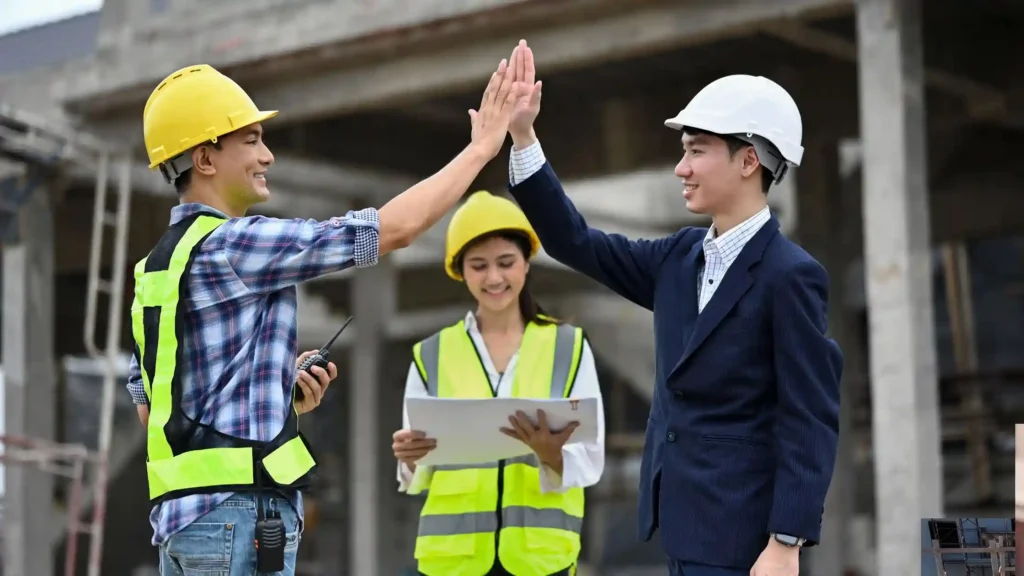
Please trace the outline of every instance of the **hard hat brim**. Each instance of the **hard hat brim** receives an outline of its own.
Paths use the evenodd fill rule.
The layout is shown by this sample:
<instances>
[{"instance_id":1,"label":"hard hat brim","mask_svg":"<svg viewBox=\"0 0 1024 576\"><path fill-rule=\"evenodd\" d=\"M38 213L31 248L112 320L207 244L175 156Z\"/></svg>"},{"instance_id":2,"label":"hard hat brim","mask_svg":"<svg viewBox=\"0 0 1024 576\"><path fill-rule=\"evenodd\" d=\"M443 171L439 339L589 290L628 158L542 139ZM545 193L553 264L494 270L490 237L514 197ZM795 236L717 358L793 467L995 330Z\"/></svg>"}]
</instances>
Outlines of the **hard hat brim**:
<instances>
[{"instance_id":1,"label":"hard hat brim","mask_svg":"<svg viewBox=\"0 0 1024 576\"><path fill-rule=\"evenodd\" d=\"M519 227L510 227L491 230L481 233L469 239L464 243L458 249L444 264L447 275L452 279L458 281L464 281L464 278L459 270L455 268L456 263L464 256L469 247L484 238L498 235L507 234L515 235L521 237L529 245L529 253L524 256L527 262L531 261L539 252L540 246L539 240L533 230Z\"/></svg>"},{"instance_id":2,"label":"hard hat brim","mask_svg":"<svg viewBox=\"0 0 1024 576\"><path fill-rule=\"evenodd\" d=\"M675 130L681 130L684 126L681 121L680 116L676 116L665 120L664 125L669 128Z\"/></svg>"},{"instance_id":3,"label":"hard hat brim","mask_svg":"<svg viewBox=\"0 0 1024 576\"><path fill-rule=\"evenodd\" d=\"M225 135L253 124L261 123L277 116L279 112L278 110L271 110L269 111L258 111L250 117L245 119L249 121L244 124L239 126L230 132L226 132L215 136L219 139ZM174 159L201 144L205 143L205 141L187 147L180 152L172 155L165 159L161 159L153 162L149 165L149 169L152 170L165 163Z\"/></svg>"},{"instance_id":4,"label":"hard hat brim","mask_svg":"<svg viewBox=\"0 0 1024 576\"><path fill-rule=\"evenodd\" d=\"M723 132L719 129L715 129L707 123L689 116L683 110L677 116L665 120L664 125L669 128L675 130L682 130L687 127L717 134L741 133L743 131L738 130L734 132L730 131ZM798 167L801 162L804 150L802 146L796 145L792 145L781 151L788 164L794 167ZM773 145L778 145L773 142Z\"/></svg>"},{"instance_id":5,"label":"hard hat brim","mask_svg":"<svg viewBox=\"0 0 1024 576\"><path fill-rule=\"evenodd\" d=\"M257 115L257 119L252 123L260 123L275 117L278 115L279 111L277 110L273 110L269 111L260 111Z\"/></svg>"}]
</instances>

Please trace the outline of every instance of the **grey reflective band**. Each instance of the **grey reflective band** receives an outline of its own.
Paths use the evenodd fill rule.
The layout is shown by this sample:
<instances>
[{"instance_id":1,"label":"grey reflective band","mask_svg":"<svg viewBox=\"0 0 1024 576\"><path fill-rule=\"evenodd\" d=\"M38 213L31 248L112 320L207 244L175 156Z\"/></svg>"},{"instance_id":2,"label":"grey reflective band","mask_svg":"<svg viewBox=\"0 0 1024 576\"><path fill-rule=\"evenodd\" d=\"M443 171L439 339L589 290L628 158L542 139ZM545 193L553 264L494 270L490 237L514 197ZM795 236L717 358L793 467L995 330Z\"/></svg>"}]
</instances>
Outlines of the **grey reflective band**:
<instances>
[{"instance_id":1,"label":"grey reflective band","mask_svg":"<svg viewBox=\"0 0 1024 576\"><path fill-rule=\"evenodd\" d=\"M494 532L498 529L497 515L493 512L476 512L472 513L445 515L425 515L420 518L418 536L447 536ZM570 515L556 508L537 508L522 506L510 506L502 509L502 528L552 528L580 534L583 526L583 518Z\"/></svg>"},{"instance_id":2,"label":"grey reflective band","mask_svg":"<svg viewBox=\"0 0 1024 576\"><path fill-rule=\"evenodd\" d=\"M557 325L557 331L553 365L550 398L564 398L567 392L574 358L576 330L573 326L566 324ZM437 333L422 341L420 351L420 356L425 374L428 396L437 397L439 385L439 355L440 333Z\"/></svg>"},{"instance_id":3,"label":"grey reflective band","mask_svg":"<svg viewBox=\"0 0 1024 576\"><path fill-rule=\"evenodd\" d=\"M439 376L438 377L440 331L423 341L421 345L420 355L424 370L426 379L427 390L429 397L437 397Z\"/></svg>"},{"instance_id":4,"label":"grey reflective band","mask_svg":"<svg viewBox=\"0 0 1024 576\"><path fill-rule=\"evenodd\" d=\"M564 398L567 391L568 381L573 362L576 331L574 327L567 324L557 325L557 332L551 386L552 386L550 398Z\"/></svg>"},{"instance_id":5,"label":"grey reflective band","mask_svg":"<svg viewBox=\"0 0 1024 576\"><path fill-rule=\"evenodd\" d=\"M559 509L553 508L536 508L524 506L510 506L502 509L502 527L545 528L559 529L579 534L582 530L584 518L571 515Z\"/></svg>"}]
</instances>

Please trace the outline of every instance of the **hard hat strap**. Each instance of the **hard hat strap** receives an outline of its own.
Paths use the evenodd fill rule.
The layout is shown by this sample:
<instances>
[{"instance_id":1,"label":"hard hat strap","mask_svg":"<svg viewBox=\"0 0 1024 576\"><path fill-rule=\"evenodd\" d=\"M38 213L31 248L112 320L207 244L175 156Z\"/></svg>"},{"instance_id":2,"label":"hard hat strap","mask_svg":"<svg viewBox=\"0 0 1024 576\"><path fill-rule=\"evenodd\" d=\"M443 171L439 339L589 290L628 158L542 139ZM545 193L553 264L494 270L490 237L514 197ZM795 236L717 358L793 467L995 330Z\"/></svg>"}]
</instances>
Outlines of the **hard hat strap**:
<instances>
[{"instance_id":1,"label":"hard hat strap","mask_svg":"<svg viewBox=\"0 0 1024 576\"><path fill-rule=\"evenodd\" d=\"M776 146L763 137L752 134L747 133L743 134L733 134L732 136L753 146L757 154L758 159L762 166L772 174L773 178L773 184L779 184L788 172L789 166Z\"/></svg>"},{"instance_id":2,"label":"hard hat strap","mask_svg":"<svg viewBox=\"0 0 1024 576\"><path fill-rule=\"evenodd\" d=\"M193 167L190 153L184 153L169 160L158 167L163 177L167 183L173 184L176 179L182 174Z\"/></svg>"}]
</instances>

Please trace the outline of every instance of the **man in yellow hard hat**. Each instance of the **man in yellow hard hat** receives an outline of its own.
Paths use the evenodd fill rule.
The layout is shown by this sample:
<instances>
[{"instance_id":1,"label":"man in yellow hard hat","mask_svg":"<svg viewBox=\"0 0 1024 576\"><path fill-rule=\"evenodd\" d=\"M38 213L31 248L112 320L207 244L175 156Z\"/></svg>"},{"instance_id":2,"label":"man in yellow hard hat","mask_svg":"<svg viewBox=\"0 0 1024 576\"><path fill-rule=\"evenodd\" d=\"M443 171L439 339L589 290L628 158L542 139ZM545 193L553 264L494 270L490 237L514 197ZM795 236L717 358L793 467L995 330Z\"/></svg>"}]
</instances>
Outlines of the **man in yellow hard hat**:
<instances>
[{"instance_id":1,"label":"man in yellow hard hat","mask_svg":"<svg viewBox=\"0 0 1024 576\"><path fill-rule=\"evenodd\" d=\"M472 142L441 171L391 200L379 210L370 208L322 221L245 216L248 208L269 198L266 176L275 159L263 141L263 123L278 113L260 110L236 83L206 64L186 67L168 76L152 93L143 112L144 136L151 165L176 187L181 201L171 212L169 228L148 256L136 265L132 323L136 346L128 386L147 430L147 466L155 544L160 549L161 574L217 573L234 576L270 573L293 576L302 519L301 489L308 487L317 464L298 428L298 415L317 407L325 384L337 374L333 365L312 368L320 383L303 373L298 376L303 397L296 400L296 351L296 283L354 266L373 266L383 254L408 245L452 207L505 141L512 106L511 79L503 60L490 79L478 111L471 109Z\"/></svg>"}]
</instances>

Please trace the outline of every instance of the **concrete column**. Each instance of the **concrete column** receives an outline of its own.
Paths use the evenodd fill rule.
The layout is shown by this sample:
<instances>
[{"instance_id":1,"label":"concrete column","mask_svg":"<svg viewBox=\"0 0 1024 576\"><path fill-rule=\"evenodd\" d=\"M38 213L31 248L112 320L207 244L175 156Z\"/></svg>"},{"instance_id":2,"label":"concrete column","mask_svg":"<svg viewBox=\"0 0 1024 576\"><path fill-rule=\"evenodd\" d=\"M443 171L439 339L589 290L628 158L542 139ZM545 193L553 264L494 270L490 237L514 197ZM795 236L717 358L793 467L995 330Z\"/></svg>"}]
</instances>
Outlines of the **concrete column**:
<instances>
[{"instance_id":1,"label":"concrete column","mask_svg":"<svg viewBox=\"0 0 1024 576\"><path fill-rule=\"evenodd\" d=\"M382 487L391 486L390 478L383 478L381 472L383 461L379 400L380 374L384 350L384 323L389 315L390 298L393 294L394 278L390 263L385 261L374 267L355 271L352 282L353 314L357 337L351 349L351 376L346 385L350 394L349 485L350 490L349 509L349 569L336 574L380 574L381 528L386 527L390 518L382 517L379 504Z\"/></svg>"},{"instance_id":2,"label":"concrete column","mask_svg":"<svg viewBox=\"0 0 1024 576\"><path fill-rule=\"evenodd\" d=\"M54 231L47 187L43 185L33 192L29 201L21 211L19 240L3 247L3 307L2 358L4 374L4 416L7 435L54 440L56 399L56 377L54 349ZM5 484L3 528L3 573L11 575L48 575L53 573L52 524L55 520L53 505L54 476L23 465L10 464L5 467Z\"/></svg>"},{"instance_id":3,"label":"concrete column","mask_svg":"<svg viewBox=\"0 0 1024 576\"><path fill-rule=\"evenodd\" d=\"M927 180L920 0L857 0L857 18L861 137L863 144L865 271L870 330L870 359L877 514L878 574L919 574L921 567L918 518L943 516L942 474L939 431Z\"/></svg>"}]
</instances>

